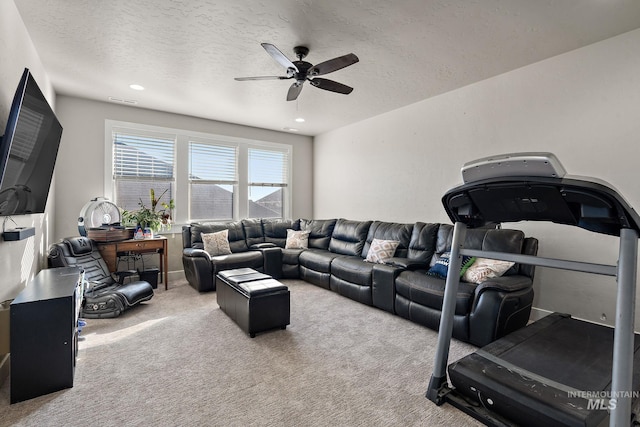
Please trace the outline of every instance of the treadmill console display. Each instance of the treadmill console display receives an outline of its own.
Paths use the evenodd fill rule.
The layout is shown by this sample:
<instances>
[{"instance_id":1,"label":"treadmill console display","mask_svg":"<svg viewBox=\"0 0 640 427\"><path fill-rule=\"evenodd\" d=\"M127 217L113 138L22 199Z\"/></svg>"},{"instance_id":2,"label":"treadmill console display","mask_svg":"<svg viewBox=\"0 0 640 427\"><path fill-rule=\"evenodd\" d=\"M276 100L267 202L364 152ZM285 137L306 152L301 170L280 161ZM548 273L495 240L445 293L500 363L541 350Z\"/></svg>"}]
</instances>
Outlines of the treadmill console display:
<instances>
[{"instance_id":1,"label":"treadmill console display","mask_svg":"<svg viewBox=\"0 0 640 427\"><path fill-rule=\"evenodd\" d=\"M565 177L566 171L555 155L551 153L537 152L530 152L526 153L516 153L493 156L483 158L464 164L461 170L464 184L484 179L498 177L521 176L529 176L559 178Z\"/></svg>"},{"instance_id":2,"label":"treadmill console display","mask_svg":"<svg viewBox=\"0 0 640 427\"><path fill-rule=\"evenodd\" d=\"M640 216L612 185L598 179L568 175L556 156L550 153L523 153L489 157L466 163L462 169L464 183L448 191L442 199L445 210L453 222L462 222L472 228L496 223L526 221L545 221L574 226L598 233L619 236L621 228L629 228L640 232Z\"/></svg>"}]
</instances>

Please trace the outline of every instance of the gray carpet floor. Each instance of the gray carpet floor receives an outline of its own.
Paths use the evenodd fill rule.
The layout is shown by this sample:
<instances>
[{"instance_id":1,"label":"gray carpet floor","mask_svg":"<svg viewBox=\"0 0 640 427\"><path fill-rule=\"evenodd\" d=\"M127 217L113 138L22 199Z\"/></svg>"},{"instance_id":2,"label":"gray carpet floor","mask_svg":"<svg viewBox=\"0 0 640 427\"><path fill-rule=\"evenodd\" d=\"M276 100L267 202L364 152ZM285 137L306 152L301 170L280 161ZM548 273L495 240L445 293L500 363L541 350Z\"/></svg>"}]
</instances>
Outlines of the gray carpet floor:
<instances>
[{"instance_id":1,"label":"gray carpet floor","mask_svg":"<svg viewBox=\"0 0 640 427\"><path fill-rule=\"evenodd\" d=\"M475 426L479 423L447 404L438 407L424 397L431 371L437 336L435 332L378 309L366 306L321 288L299 281L283 281L291 290L291 324L287 329L258 334L253 340L244 334L217 306L215 293L197 293L183 280L171 282L168 292L159 287L152 300L113 319L89 320L83 331L73 387L13 405L9 404L9 379L0 387L0 426L11 426L386 426ZM450 362L473 351L475 347L454 341L450 351Z\"/></svg>"}]
</instances>

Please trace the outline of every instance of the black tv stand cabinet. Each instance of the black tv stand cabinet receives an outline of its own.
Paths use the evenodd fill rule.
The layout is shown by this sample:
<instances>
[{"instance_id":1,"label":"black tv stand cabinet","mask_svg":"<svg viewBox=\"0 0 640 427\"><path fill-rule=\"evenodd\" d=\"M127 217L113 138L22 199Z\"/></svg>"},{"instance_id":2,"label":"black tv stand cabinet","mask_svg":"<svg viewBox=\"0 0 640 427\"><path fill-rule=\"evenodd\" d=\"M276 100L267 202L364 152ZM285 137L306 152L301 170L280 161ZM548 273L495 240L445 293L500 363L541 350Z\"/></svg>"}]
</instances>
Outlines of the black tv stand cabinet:
<instances>
[{"instance_id":1,"label":"black tv stand cabinet","mask_svg":"<svg viewBox=\"0 0 640 427\"><path fill-rule=\"evenodd\" d=\"M82 301L82 270L76 266L42 270L13 301L10 306L10 340L11 392L10 403L15 403L74 386L73 382L77 352L77 323Z\"/></svg>"}]
</instances>

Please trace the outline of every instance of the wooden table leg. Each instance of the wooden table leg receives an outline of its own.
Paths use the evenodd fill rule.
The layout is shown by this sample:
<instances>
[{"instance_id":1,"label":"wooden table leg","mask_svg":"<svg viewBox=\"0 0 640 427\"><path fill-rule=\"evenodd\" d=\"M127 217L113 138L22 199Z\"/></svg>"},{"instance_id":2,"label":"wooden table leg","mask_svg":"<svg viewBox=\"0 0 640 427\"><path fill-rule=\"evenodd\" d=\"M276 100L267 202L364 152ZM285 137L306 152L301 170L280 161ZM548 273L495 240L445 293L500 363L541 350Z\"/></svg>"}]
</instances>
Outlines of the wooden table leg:
<instances>
[{"instance_id":1,"label":"wooden table leg","mask_svg":"<svg viewBox=\"0 0 640 427\"><path fill-rule=\"evenodd\" d=\"M163 252L161 262L161 266L164 276L164 280L165 290L168 290L168 240L164 240L163 243Z\"/></svg>"}]
</instances>

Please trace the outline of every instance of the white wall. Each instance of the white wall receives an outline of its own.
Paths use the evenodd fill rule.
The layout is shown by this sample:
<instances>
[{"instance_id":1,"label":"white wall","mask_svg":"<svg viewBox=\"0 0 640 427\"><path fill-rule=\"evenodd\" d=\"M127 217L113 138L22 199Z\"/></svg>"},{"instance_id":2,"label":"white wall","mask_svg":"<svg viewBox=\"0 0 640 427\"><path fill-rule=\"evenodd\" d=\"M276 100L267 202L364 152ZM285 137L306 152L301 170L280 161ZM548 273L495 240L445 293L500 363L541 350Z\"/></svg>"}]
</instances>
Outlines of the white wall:
<instances>
[{"instance_id":1,"label":"white wall","mask_svg":"<svg viewBox=\"0 0 640 427\"><path fill-rule=\"evenodd\" d=\"M25 67L30 69L36 81L51 105L54 106L55 98L52 86L13 1L0 1L0 51L2 55L0 62L0 133L4 133L9 111L18 83ZM46 265L46 251L51 241L52 228L50 224L54 207L55 196L52 186L45 213L36 215L20 215L6 221L6 229L18 227L36 227L36 235L21 241L7 242L0 239L0 301L14 298L37 272ZM5 222L6 217L0 217L0 225Z\"/></svg>"},{"instance_id":2,"label":"white wall","mask_svg":"<svg viewBox=\"0 0 640 427\"><path fill-rule=\"evenodd\" d=\"M110 103L59 95L57 101L57 114L64 127L64 132L58 156L57 169L61 171L56 180L55 240L78 235L77 226L77 219L81 209L87 201L98 196L104 196L105 164L104 160L105 142L105 119L149 125L286 144L292 146L294 168L291 187L293 192L292 217L312 217L312 137L273 131L173 114ZM180 256L182 247L179 233L169 238L170 271L182 269Z\"/></svg>"},{"instance_id":3,"label":"white wall","mask_svg":"<svg viewBox=\"0 0 640 427\"><path fill-rule=\"evenodd\" d=\"M314 218L343 217L354 219L376 219L401 222L449 222L441 203L441 197L450 188L461 182L460 168L465 162L492 154L521 151L549 151L556 154L570 174L598 177L614 185L633 206L640 207L640 192L638 166L640 158L640 29L617 37L522 68L316 137L314 144ZM544 310L569 312L576 317L612 324L615 304L615 282L612 278L537 268L534 306ZM617 260L617 238L594 234L576 228L544 223L507 224L540 239L540 255L612 264Z\"/></svg>"}]
</instances>

